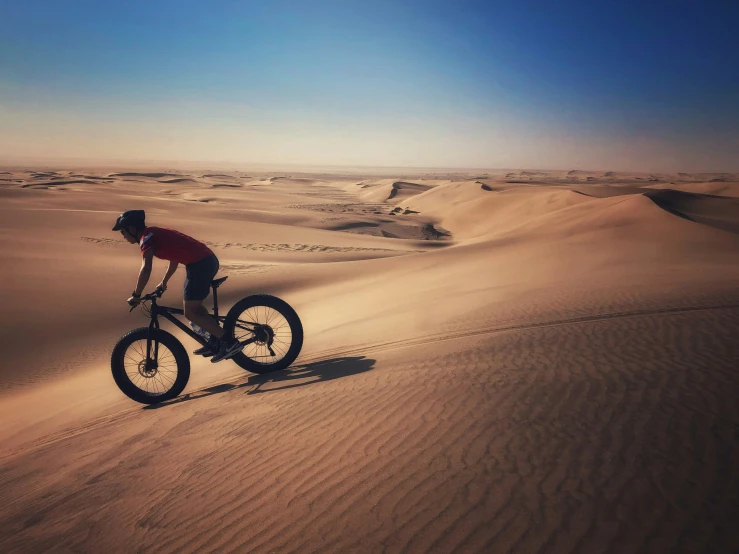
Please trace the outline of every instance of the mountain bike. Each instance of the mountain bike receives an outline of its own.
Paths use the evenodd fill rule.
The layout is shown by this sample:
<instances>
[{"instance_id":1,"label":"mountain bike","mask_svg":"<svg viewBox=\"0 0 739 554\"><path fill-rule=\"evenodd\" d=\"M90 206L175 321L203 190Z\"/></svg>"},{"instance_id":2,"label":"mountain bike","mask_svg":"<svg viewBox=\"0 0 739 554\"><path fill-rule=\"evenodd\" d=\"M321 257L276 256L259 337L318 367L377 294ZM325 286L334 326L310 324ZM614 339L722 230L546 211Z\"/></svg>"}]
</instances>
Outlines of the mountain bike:
<instances>
[{"instance_id":1,"label":"mountain bike","mask_svg":"<svg viewBox=\"0 0 739 554\"><path fill-rule=\"evenodd\" d=\"M112 352L111 365L114 380L123 393L133 400L145 404L155 404L177 397L184 389L190 377L190 361L186 349L174 335L160 328L159 317L168 320L203 346L208 346L206 339L174 316L184 316L184 310L160 305L158 301L164 291L157 289L141 298L141 309L150 320L149 326L131 330L118 341ZM303 344L303 328L296 311L280 298L264 294L252 295L239 300L224 316L219 315L217 290L228 277L212 280L213 302L212 317L223 326L225 338L236 338L243 346L242 350L230 358L243 369L260 374L285 369L293 363L299 354Z\"/></svg>"}]
</instances>

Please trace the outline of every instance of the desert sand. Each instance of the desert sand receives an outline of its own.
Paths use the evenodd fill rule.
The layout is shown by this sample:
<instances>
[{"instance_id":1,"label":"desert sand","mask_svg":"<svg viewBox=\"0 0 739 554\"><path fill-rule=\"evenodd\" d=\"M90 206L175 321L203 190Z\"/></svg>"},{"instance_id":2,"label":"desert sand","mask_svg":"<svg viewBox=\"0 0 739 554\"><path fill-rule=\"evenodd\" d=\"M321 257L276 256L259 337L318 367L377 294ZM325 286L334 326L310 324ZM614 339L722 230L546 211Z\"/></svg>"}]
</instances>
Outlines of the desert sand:
<instances>
[{"instance_id":1,"label":"desert sand","mask_svg":"<svg viewBox=\"0 0 739 554\"><path fill-rule=\"evenodd\" d=\"M607 171L340 169L289 170L170 167L8 167L0 168L1 280L5 294L0 370L0 492L0 552L515 552L538 553L737 552L739 541L739 176L730 174L638 174ZM230 277L218 294L225 308L243 296L258 292L278 295L296 308L306 332L302 354L289 370L262 376L248 374L228 360L216 365L193 355L190 384L179 398L149 409L130 401L116 387L110 374L110 352L120 335L148 321L126 305L140 262L139 251L110 229L120 211L145 208L150 224L175 228L208 243L221 260L221 274ZM184 270L178 270L162 303L179 306ZM166 263L156 259L150 289L164 274ZM164 322L190 351L198 345Z\"/></svg>"}]
</instances>

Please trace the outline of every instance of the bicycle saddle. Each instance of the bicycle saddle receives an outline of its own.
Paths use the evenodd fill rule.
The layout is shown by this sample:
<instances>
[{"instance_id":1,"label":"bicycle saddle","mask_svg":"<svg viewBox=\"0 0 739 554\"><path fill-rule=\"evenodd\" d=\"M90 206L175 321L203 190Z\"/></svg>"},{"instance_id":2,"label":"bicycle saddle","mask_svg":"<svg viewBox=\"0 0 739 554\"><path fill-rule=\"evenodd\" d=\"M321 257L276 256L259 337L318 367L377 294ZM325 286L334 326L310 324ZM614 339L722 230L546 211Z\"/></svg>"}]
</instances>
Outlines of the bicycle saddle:
<instances>
[{"instance_id":1,"label":"bicycle saddle","mask_svg":"<svg viewBox=\"0 0 739 554\"><path fill-rule=\"evenodd\" d=\"M216 289L229 277L227 276L221 278L213 280L212 282L212 286L215 290Z\"/></svg>"}]
</instances>

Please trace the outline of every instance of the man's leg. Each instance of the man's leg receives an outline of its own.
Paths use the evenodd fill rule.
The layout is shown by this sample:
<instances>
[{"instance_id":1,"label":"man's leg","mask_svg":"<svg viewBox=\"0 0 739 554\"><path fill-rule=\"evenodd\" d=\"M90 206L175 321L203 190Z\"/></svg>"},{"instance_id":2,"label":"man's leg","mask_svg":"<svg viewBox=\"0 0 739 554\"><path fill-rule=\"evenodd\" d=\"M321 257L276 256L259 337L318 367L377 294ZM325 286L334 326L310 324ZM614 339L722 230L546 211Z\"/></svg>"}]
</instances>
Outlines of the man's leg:
<instances>
[{"instance_id":1,"label":"man's leg","mask_svg":"<svg viewBox=\"0 0 739 554\"><path fill-rule=\"evenodd\" d=\"M226 337L224 331L201 304L208 295L212 280L218 269L218 260L213 254L200 262L186 266L187 273L184 289L184 312L185 317L209 333L217 340L218 349L211 358L211 362L216 362L233 356L244 347L233 337Z\"/></svg>"},{"instance_id":2,"label":"man's leg","mask_svg":"<svg viewBox=\"0 0 739 554\"><path fill-rule=\"evenodd\" d=\"M211 362L217 362L230 357L243 349L238 340L231 338L224 337L224 331L202 305L202 301L185 300L185 317L208 332L214 337L218 339L217 350L211 359Z\"/></svg>"},{"instance_id":3,"label":"man's leg","mask_svg":"<svg viewBox=\"0 0 739 554\"><path fill-rule=\"evenodd\" d=\"M219 326L216 320L212 317L204 306L202 300L184 300L184 314L186 318L208 332L214 337L218 339L222 338L224 333L223 329Z\"/></svg>"}]
</instances>

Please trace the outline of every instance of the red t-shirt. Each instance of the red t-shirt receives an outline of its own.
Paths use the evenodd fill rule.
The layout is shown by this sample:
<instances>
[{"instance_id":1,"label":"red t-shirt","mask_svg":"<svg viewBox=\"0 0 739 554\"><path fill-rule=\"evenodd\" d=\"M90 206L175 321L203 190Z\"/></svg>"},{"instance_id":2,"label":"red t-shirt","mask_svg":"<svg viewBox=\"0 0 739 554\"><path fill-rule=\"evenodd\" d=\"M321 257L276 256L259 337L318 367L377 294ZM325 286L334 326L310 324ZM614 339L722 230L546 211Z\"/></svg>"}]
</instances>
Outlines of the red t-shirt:
<instances>
[{"instance_id":1,"label":"red t-shirt","mask_svg":"<svg viewBox=\"0 0 739 554\"><path fill-rule=\"evenodd\" d=\"M164 260L173 261L186 265L201 261L213 252L206 245L182 233L171 229L155 227L147 227L142 236L139 243L142 255L149 250L153 250L153 256Z\"/></svg>"}]
</instances>

